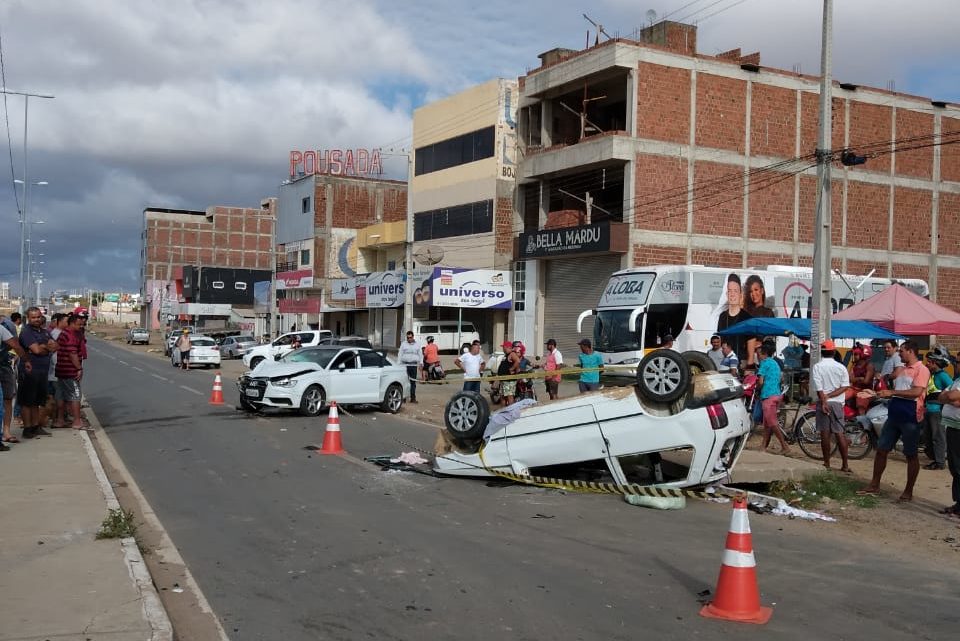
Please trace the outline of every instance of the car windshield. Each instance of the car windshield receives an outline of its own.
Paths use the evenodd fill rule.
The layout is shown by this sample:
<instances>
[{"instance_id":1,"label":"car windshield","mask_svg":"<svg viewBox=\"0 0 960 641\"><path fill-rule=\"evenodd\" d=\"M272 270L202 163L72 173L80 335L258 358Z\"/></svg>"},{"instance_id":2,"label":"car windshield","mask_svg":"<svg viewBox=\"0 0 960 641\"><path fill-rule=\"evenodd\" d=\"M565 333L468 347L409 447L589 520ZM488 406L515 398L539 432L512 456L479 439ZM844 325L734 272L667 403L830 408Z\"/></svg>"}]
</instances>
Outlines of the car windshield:
<instances>
[{"instance_id":1,"label":"car windshield","mask_svg":"<svg viewBox=\"0 0 960 641\"><path fill-rule=\"evenodd\" d=\"M642 349L639 338L639 332L629 330L627 326L632 310L628 309L619 309L615 310L602 310L597 312L594 328L594 334L595 350L602 352L620 352L633 351ZM636 327L642 327L642 314L636 318Z\"/></svg>"},{"instance_id":2,"label":"car windshield","mask_svg":"<svg viewBox=\"0 0 960 641\"><path fill-rule=\"evenodd\" d=\"M292 352L282 358L282 362L307 362L314 363L325 368L330 362L341 350L338 348L318 348L316 349L303 349Z\"/></svg>"},{"instance_id":3,"label":"car windshield","mask_svg":"<svg viewBox=\"0 0 960 641\"><path fill-rule=\"evenodd\" d=\"M214 340L209 338L198 338L200 337L191 339L191 345L195 347L199 346L204 347L215 346L216 344Z\"/></svg>"}]
</instances>

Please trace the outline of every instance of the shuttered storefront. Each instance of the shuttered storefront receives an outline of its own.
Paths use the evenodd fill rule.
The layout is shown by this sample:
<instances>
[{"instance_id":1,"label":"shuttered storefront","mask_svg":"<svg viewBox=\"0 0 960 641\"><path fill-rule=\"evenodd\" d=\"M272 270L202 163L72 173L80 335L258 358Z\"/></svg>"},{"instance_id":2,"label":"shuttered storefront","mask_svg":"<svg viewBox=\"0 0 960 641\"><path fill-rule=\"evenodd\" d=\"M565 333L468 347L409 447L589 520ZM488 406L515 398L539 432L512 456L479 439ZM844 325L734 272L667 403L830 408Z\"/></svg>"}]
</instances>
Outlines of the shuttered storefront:
<instances>
[{"instance_id":1,"label":"shuttered storefront","mask_svg":"<svg viewBox=\"0 0 960 641\"><path fill-rule=\"evenodd\" d=\"M577 333L577 317L585 310L595 308L603 288L612 273L621 269L621 255L605 255L579 258L546 260L546 275L544 317L544 341L550 338L556 339L560 350L565 358L574 359L579 352L577 344L581 338L593 338L593 317L585 318L582 327L582 333Z\"/></svg>"}]
</instances>

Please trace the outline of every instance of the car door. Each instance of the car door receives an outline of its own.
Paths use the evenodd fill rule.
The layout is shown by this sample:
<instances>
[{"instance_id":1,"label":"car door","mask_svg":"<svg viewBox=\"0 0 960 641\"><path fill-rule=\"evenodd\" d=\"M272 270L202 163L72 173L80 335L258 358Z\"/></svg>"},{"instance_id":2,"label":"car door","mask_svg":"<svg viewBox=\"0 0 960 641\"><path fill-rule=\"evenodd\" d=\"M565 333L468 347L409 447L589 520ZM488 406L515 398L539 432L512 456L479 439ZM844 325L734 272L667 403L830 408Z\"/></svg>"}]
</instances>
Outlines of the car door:
<instances>
[{"instance_id":1,"label":"car door","mask_svg":"<svg viewBox=\"0 0 960 641\"><path fill-rule=\"evenodd\" d=\"M329 376L328 393L328 399L340 403L350 403L373 402L368 399L376 395L371 393L371 386L377 382L368 379L369 372L365 372L359 365L358 353L354 350L348 349L342 351L333 359L328 367Z\"/></svg>"},{"instance_id":2,"label":"car door","mask_svg":"<svg viewBox=\"0 0 960 641\"><path fill-rule=\"evenodd\" d=\"M370 350L363 350L359 352L361 369L365 372L365 383L370 383L369 393L375 396L368 402L378 402L383 399L388 381L384 375L384 367L389 364L381 355L374 351Z\"/></svg>"}]
</instances>

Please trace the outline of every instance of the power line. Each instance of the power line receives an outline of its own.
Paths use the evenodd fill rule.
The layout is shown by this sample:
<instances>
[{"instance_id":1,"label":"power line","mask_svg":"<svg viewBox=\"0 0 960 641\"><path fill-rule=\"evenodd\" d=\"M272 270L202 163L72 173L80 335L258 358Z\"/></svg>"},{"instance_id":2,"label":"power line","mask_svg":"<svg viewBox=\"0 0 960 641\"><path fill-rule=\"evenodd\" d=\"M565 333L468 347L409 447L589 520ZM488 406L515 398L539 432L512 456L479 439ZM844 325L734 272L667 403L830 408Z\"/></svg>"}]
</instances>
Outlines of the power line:
<instances>
[{"instance_id":1,"label":"power line","mask_svg":"<svg viewBox=\"0 0 960 641\"><path fill-rule=\"evenodd\" d=\"M16 207L18 214L18 219L23 219L23 215L16 186L9 119L8 108L8 98L6 93L3 94L4 113L4 117L6 133L12 190L15 198ZM0 33L0 86L6 87L4 58L3 55L3 46L2 33ZM26 191L27 187L24 183L24 190Z\"/></svg>"},{"instance_id":2,"label":"power line","mask_svg":"<svg viewBox=\"0 0 960 641\"><path fill-rule=\"evenodd\" d=\"M698 24L703 22L710 18L726 11L746 1L747 0L738 0L725 7L723 7L709 14L698 19Z\"/></svg>"}]
</instances>

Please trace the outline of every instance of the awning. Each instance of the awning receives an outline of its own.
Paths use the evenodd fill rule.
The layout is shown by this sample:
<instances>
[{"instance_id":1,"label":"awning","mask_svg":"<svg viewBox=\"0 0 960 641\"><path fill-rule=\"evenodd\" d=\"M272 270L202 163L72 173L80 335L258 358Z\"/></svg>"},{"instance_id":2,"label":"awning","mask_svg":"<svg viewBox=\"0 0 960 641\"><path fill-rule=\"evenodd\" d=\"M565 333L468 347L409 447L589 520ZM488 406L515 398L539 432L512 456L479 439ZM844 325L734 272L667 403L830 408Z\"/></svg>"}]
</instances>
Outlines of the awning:
<instances>
[{"instance_id":1,"label":"awning","mask_svg":"<svg viewBox=\"0 0 960 641\"><path fill-rule=\"evenodd\" d=\"M799 338L810 339L810 319L769 318L757 317L739 323L719 332L721 336L734 335L767 336L786 336L792 333ZM836 339L848 338L853 339L890 339L899 340L904 337L865 321L853 320L831 320L831 338Z\"/></svg>"}]
</instances>

